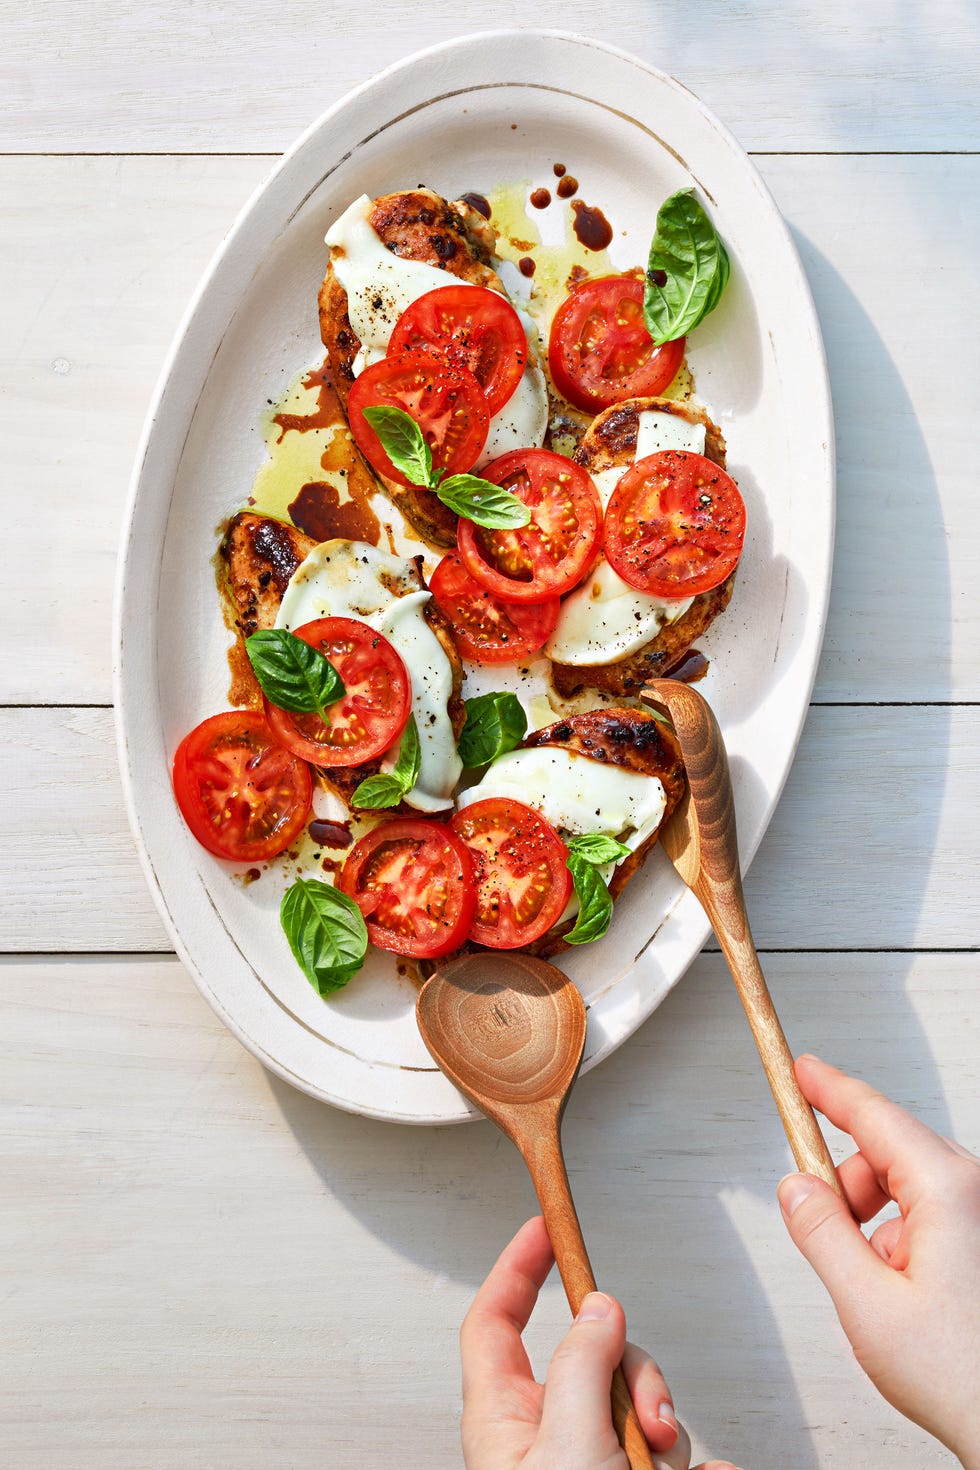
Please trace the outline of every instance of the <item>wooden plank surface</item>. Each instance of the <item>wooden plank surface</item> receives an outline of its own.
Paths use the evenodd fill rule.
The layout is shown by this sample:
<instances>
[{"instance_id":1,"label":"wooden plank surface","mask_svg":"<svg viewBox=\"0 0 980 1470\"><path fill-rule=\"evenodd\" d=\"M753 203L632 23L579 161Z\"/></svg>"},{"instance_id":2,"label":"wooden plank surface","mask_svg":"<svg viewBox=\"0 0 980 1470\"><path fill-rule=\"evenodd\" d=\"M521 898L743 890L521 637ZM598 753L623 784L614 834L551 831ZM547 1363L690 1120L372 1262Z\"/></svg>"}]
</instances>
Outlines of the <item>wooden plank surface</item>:
<instances>
[{"instance_id":1,"label":"wooden plank surface","mask_svg":"<svg viewBox=\"0 0 980 1470\"><path fill-rule=\"evenodd\" d=\"M322 1107L267 1075L209 1013L176 960L102 958L0 963L0 1161L6 1188L32 1222L24 1231L14 1211L0 1211L0 1253L13 1286L5 1303L5 1337L13 1350L0 1387L0 1444L17 1470L173 1470L175 1464L209 1470L325 1465L344 1470L394 1459L408 1470L458 1465L456 1326L499 1245L534 1208L518 1157L486 1123L433 1131L384 1125ZM570 1173L599 1280L625 1299L633 1335L658 1353L699 1446L756 1470L893 1463L936 1470L950 1459L885 1404L852 1366L827 1298L784 1234L773 1193L790 1156L721 959L706 955L640 1033L575 1089L564 1130ZM867 1076L934 1124L976 1145L975 1072L980 1023L961 1002L975 975L972 957L774 957L769 968L790 1037ZM542 1365L568 1318L560 1287L550 1282L528 1337L535 1362Z\"/></svg>"},{"instance_id":2,"label":"wooden plank surface","mask_svg":"<svg viewBox=\"0 0 980 1470\"><path fill-rule=\"evenodd\" d=\"M191 290L244 200L303 126L371 72L440 38L530 19L512 0L490 15L467 0L448 12L387 0L319 15L301 6L110 0L85 8L47 0L0 16L0 274L7 288L0 346L0 433L4 446L5 611L16 654L0 663L0 795L8 823L0 861L0 1137L5 1370L0 1388L0 1460L24 1470L258 1470L396 1462L410 1470L459 1465L457 1327L501 1242L534 1207L519 1160L487 1125L425 1131L380 1124L321 1107L265 1073L214 1017L174 958L147 891L128 832L117 778L110 711L110 618L116 547L131 462L153 383ZM808 725L786 791L746 886L751 916L789 1039L867 1077L943 1131L979 1148L976 812L980 809L980 543L968 440L980 367L975 241L980 233L980 116L974 102L980 14L957 0L923 6L706 2L694 11L630 0L613 10L545 0L532 19L621 44L681 78L751 148L801 251L827 344L838 439L838 540L830 621ZM577 1086L565 1128L570 1173L600 1282L625 1299L633 1335L661 1357L702 1459L709 1451L753 1470L940 1470L951 1458L892 1411L856 1371L825 1293L785 1237L773 1191L790 1158L721 957L706 953L636 1036ZM561 1288L550 1281L527 1338L539 1371L568 1320Z\"/></svg>"},{"instance_id":3,"label":"wooden plank surface","mask_svg":"<svg viewBox=\"0 0 980 1470\"><path fill-rule=\"evenodd\" d=\"M852 701L980 699L980 643L974 635L980 544L969 448L975 383L980 379L979 295L973 244L980 235L980 157L879 159L764 157L757 161L796 237L812 285L828 350L838 435L838 540L831 614L815 699ZM0 271L13 284L0 354L0 379L11 386L0 402L0 426L11 488L6 526L13 545L28 549L6 567L5 596L20 655L0 666L0 703L106 703L110 698L110 639L114 560L133 455L152 387L184 306L207 260L270 161L253 159L0 159ZM922 302L928 302L928 348L923 347ZM47 228L51 218L71 218L71 230ZM939 286L934 250L944 241Z\"/></svg>"},{"instance_id":4,"label":"wooden plank surface","mask_svg":"<svg viewBox=\"0 0 980 1470\"><path fill-rule=\"evenodd\" d=\"M285 0L272 11L255 0L230 5L107 0L88 8L45 0L5 15L0 80L7 103L0 120L0 150L35 152L101 150L280 151L317 116L370 74L426 45L474 31L533 25L576 31L629 50L677 77L698 94L748 148L790 150L929 150L977 147L980 134L974 91L978 22L975 8L958 0L936 0L927 7L872 0L858 8L845 0L790 6L767 0L731 5L724 0L704 0L695 10L625 0L609 11L583 0L539 0L532 13L518 0L499 0L491 13L479 0L461 0L450 10L413 10L399 0L385 0L316 14L296 0Z\"/></svg>"},{"instance_id":5,"label":"wooden plank surface","mask_svg":"<svg viewBox=\"0 0 980 1470\"><path fill-rule=\"evenodd\" d=\"M980 807L980 708L910 707L817 707L811 711L795 766L746 886L753 929L760 947L793 949L962 948L977 944L976 815ZM0 853L0 913L7 952L164 950L171 946L146 890L126 822L118 783L111 714L104 710L0 710L0 806L9 821Z\"/></svg>"}]
</instances>

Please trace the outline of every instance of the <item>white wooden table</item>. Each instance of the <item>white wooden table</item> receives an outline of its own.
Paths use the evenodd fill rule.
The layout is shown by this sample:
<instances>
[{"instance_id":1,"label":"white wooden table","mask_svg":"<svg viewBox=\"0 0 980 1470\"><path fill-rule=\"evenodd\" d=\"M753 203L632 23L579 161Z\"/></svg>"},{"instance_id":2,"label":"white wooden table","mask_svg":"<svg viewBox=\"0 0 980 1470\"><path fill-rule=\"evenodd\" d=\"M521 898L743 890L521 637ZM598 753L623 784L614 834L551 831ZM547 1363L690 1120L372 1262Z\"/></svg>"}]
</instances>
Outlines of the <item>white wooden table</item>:
<instances>
[{"instance_id":1,"label":"white wooden table","mask_svg":"<svg viewBox=\"0 0 980 1470\"><path fill-rule=\"evenodd\" d=\"M980 698L980 537L976 481L980 188L976 12L955 0L905 7L886 0L660 6L629 0L608 11L576 1L444 7L372 0L347 8L138 0L12 5L1 15L0 224L4 659L0 661L2 988L2 1463L23 1470L137 1470L458 1465L456 1329L479 1280L533 1202L517 1157L486 1124L426 1131L387 1126L323 1108L266 1074L209 1012L173 955L138 868L118 790L110 705L110 610L116 540L131 459L154 379L191 288L243 201L298 130L372 70L437 39L494 24L564 25L625 46L683 79L748 147L793 230L812 286L829 354L838 432L839 528L832 611L811 713L790 783L746 886L757 936L790 1040L858 1072L973 1148L980 1143L977 992ZM879 1399L854 1365L825 1295L785 1236L773 1195L789 1156L721 959L707 952L639 1034L577 1087L565 1128L570 1171L600 1281L627 1302L632 1335L659 1355L698 1447L759 1470L944 1466L950 1458ZM560 1288L549 1284L528 1338L541 1364L567 1322Z\"/></svg>"}]
</instances>

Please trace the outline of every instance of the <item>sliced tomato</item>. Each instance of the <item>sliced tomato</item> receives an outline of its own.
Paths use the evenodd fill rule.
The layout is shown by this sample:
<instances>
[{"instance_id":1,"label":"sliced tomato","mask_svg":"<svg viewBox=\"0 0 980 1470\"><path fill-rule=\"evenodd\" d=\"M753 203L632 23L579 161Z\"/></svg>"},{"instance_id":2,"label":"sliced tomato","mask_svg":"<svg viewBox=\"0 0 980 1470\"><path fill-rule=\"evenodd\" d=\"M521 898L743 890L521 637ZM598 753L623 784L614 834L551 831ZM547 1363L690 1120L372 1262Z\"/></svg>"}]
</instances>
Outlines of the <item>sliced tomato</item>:
<instances>
[{"instance_id":1,"label":"sliced tomato","mask_svg":"<svg viewBox=\"0 0 980 1470\"><path fill-rule=\"evenodd\" d=\"M523 375L528 355L527 337L516 310L500 293L483 287L457 284L434 289L413 302L398 320L388 344L388 354L406 353L420 348L431 352L449 365L466 367L476 378L485 394L491 415L497 413L514 393Z\"/></svg>"},{"instance_id":2,"label":"sliced tomato","mask_svg":"<svg viewBox=\"0 0 980 1470\"><path fill-rule=\"evenodd\" d=\"M382 822L353 846L338 877L339 888L356 902L365 918L370 941L380 948L415 958L438 958L461 946L468 934L476 903L471 857L464 843L446 824L417 818L401 818Z\"/></svg>"},{"instance_id":3,"label":"sliced tomato","mask_svg":"<svg viewBox=\"0 0 980 1470\"><path fill-rule=\"evenodd\" d=\"M531 510L531 520L526 527L509 530L487 530L466 519L460 519L457 538L460 557L472 578L504 601L526 603L561 595L575 587L591 567L599 546L602 530L602 507L595 485L586 470L566 458L545 450L527 449L507 453L482 469L482 477L513 492Z\"/></svg>"},{"instance_id":4,"label":"sliced tomato","mask_svg":"<svg viewBox=\"0 0 980 1470\"><path fill-rule=\"evenodd\" d=\"M546 598L534 604L506 603L475 581L466 570L458 554L448 553L437 566L430 580L430 589L436 602L451 624L455 639L463 656L480 663L504 663L515 662L537 652L549 638L557 623L560 605L559 597Z\"/></svg>"},{"instance_id":5,"label":"sliced tomato","mask_svg":"<svg viewBox=\"0 0 980 1470\"><path fill-rule=\"evenodd\" d=\"M644 283L633 276L612 276L587 280L575 288L560 305L553 319L549 341L549 364L554 384L569 402L586 411L596 412L632 396L657 396L669 385L684 358L684 337L656 347L645 325L643 310Z\"/></svg>"},{"instance_id":6,"label":"sliced tomato","mask_svg":"<svg viewBox=\"0 0 980 1470\"><path fill-rule=\"evenodd\" d=\"M431 353L419 351L388 356L364 370L352 383L348 403L349 425L358 447L375 470L405 487L413 483L391 461L364 415L364 408L376 406L397 407L412 415L432 451L433 469L444 469L448 475L470 471L485 444L489 423L488 403L478 381L465 366L444 363Z\"/></svg>"},{"instance_id":7,"label":"sliced tomato","mask_svg":"<svg viewBox=\"0 0 980 1470\"><path fill-rule=\"evenodd\" d=\"M280 745L262 714L253 711L232 710L204 720L181 741L173 759L174 792L182 815L195 838L212 854L235 861L262 861L283 852L302 831L311 805L312 781L309 766Z\"/></svg>"},{"instance_id":8,"label":"sliced tomato","mask_svg":"<svg viewBox=\"0 0 980 1470\"><path fill-rule=\"evenodd\" d=\"M476 886L476 911L469 935L473 941L492 948L513 949L534 942L555 925L567 905L572 889L572 877L566 865L568 849L556 830L538 811L508 798L490 798L469 804L452 817L451 827L465 843L473 860Z\"/></svg>"},{"instance_id":9,"label":"sliced tomato","mask_svg":"<svg viewBox=\"0 0 980 1470\"><path fill-rule=\"evenodd\" d=\"M662 598L690 598L720 585L736 567L742 550L746 523L745 506L735 481L710 459L690 451L664 451L636 461L618 481L605 512L604 545L607 559L623 580L640 591Z\"/></svg>"},{"instance_id":10,"label":"sliced tomato","mask_svg":"<svg viewBox=\"0 0 980 1470\"><path fill-rule=\"evenodd\" d=\"M325 655L341 677L346 693L335 703L327 707L323 718L317 713L304 714L284 711L265 700L266 716L277 739L292 752L319 767L357 766L375 757L392 745L407 724L411 703L411 682L400 655L385 637L357 619L331 617L311 622L294 630L296 635Z\"/></svg>"}]
</instances>

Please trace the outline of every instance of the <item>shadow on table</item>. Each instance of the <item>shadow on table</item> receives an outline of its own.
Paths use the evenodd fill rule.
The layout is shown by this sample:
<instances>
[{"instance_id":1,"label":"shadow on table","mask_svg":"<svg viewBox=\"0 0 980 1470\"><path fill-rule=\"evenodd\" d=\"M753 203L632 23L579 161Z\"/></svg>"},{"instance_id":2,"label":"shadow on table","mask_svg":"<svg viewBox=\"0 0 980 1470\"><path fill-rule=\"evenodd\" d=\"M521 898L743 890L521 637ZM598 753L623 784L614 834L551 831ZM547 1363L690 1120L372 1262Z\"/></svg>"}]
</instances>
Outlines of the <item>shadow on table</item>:
<instances>
[{"instance_id":1,"label":"shadow on table","mask_svg":"<svg viewBox=\"0 0 980 1470\"><path fill-rule=\"evenodd\" d=\"M657 1354L676 1393L679 1408L703 1444L754 1470L818 1470L781 1325L786 1319L771 1285L809 1277L778 1223L773 1189L790 1158L737 1002L718 956L704 957L632 1041L576 1085L564 1129L569 1172L598 1280L624 1298L633 1336ZM887 936L873 930L878 909L869 907L867 934L845 947L900 951L865 961L871 979L862 983L860 954L841 955L846 981L821 1010L805 992L808 984L828 984L834 962L811 952L844 946L835 923L837 906L854 916L853 882L874 882L863 822L887 831L889 815L868 803L892 802L908 813L908 792L839 790L806 734L790 787L810 780L809 813L822 819L810 836L820 866L806 867L801 892L813 894L813 917L795 957L764 957L790 1039L862 1074L902 1101L914 1071L918 1096L942 1095L929 1044L903 989L935 844L939 812L915 804L914 825L903 827L902 907ZM535 1207L530 1185L515 1150L486 1122L441 1129L410 1129L334 1112L270 1077L282 1113L328 1189L361 1224L426 1271L475 1289L504 1243ZM902 627L911 670L929 657L932 683L941 682L947 645L935 646L934 629L949 626L950 596L942 514L928 454L898 372L880 336L845 283L807 239L796 236L828 338L832 381L849 385L848 411L837 401L840 516L834 586L839 600L857 564L888 584L915 565L928 567L925 625ZM765 854L787 839L778 814L755 871L767 873L766 910L779 913L779 892L802 884L793 852L770 866ZM883 477L916 511L915 527L905 527L884 500L869 514L867 495L880 495ZM949 746L939 709L928 710L931 759ZM845 640L848 608L837 606L830 625ZM872 710L856 706L852 724L857 741ZM756 926L760 945L774 947L768 920ZM420 1341L428 1312L446 1308L419 1301ZM944 1106L929 1119L941 1129L949 1123ZM739 1386L746 1397L734 1415L731 1401ZM828 645L829 663L840 662L840 649ZM887 1043L882 1045L879 1018L887 1019ZM447 1414L456 1389L447 1383Z\"/></svg>"}]
</instances>

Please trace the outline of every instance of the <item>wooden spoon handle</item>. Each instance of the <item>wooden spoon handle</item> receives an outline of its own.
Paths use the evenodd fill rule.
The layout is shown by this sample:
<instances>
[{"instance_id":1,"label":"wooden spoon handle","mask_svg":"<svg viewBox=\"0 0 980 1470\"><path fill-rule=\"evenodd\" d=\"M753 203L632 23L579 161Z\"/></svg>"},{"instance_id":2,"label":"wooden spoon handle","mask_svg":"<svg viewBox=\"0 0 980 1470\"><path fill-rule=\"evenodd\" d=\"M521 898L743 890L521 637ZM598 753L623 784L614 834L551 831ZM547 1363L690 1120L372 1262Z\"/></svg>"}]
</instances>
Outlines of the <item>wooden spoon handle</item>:
<instances>
[{"instance_id":1,"label":"wooden spoon handle","mask_svg":"<svg viewBox=\"0 0 980 1470\"><path fill-rule=\"evenodd\" d=\"M597 1288L572 1197L561 1148L558 1119L551 1119L551 1126L542 1118L541 1125L514 1139L525 1159L543 1214L560 1274L573 1315L577 1314L585 1296ZM631 1399L621 1368L616 1368L612 1385L612 1416L615 1429L632 1470L654 1470L653 1460Z\"/></svg>"},{"instance_id":2,"label":"wooden spoon handle","mask_svg":"<svg viewBox=\"0 0 980 1470\"><path fill-rule=\"evenodd\" d=\"M792 1055L772 1000L751 935L738 870L726 884L717 884L702 876L694 889L712 924L738 991L798 1169L825 1180L842 1198L843 1193L830 1153L811 1106L803 1096L796 1078Z\"/></svg>"}]
</instances>

